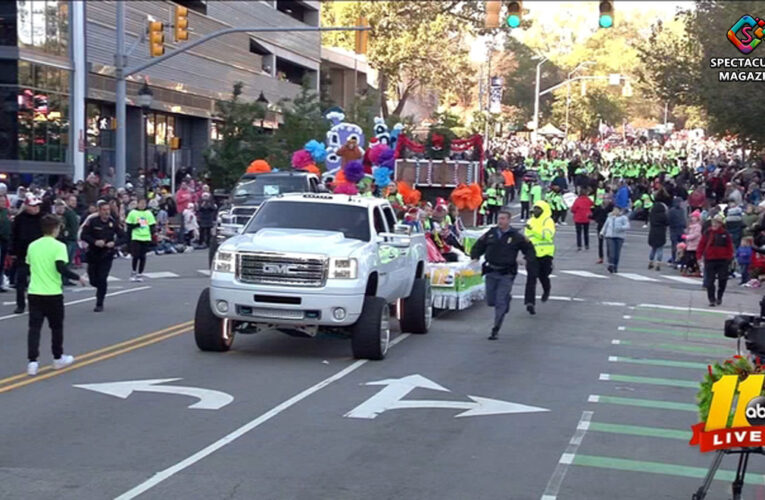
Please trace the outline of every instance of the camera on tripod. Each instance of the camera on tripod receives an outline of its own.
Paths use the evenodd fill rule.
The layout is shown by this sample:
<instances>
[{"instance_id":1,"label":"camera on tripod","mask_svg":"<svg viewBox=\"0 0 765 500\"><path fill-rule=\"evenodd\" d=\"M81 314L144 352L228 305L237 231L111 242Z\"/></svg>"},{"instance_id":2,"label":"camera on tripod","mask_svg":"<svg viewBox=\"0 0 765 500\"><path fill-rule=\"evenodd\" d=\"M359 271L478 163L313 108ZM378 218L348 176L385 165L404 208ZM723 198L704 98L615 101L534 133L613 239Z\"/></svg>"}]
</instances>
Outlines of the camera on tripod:
<instances>
[{"instance_id":1,"label":"camera on tripod","mask_svg":"<svg viewBox=\"0 0 765 500\"><path fill-rule=\"evenodd\" d=\"M765 296L760 300L760 316L746 315L738 315L725 321L724 336L731 338L744 338L746 347L751 353L761 358L765 358Z\"/></svg>"}]
</instances>

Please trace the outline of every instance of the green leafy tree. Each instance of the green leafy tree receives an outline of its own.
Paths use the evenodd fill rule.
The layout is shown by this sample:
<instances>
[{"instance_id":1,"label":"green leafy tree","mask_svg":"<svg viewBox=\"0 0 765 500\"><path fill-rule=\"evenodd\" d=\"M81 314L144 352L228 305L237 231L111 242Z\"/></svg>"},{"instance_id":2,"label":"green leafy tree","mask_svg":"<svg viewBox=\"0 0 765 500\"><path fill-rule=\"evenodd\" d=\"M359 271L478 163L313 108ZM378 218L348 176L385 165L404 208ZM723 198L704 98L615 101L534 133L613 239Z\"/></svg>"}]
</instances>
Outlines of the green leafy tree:
<instances>
[{"instance_id":1,"label":"green leafy tree","mask_svg":"<svg viewBox=\"0 0 765 500\"><path fill-rule=\"evenodd\" d=\"M323 115L319 97L315 91L308 76L306 76L302 83L300 92L295 98L282 100L279 104L283 111L283 120L273 137L272 166L282 169L291 168L291 156L295 151L303 148L306 143L312 139L323 141L329 126Z\"/></svg>"},{"instance_id":2,"label":"green leafy tree","mask_svg":"<svg viewBox=\"0 0 765 500\"><path fill-rule=\"evenodd\" d=\"M245 172L248 165L255 159L267 157L271 149L271 143L270 136L263 134L259 124L265 116L265 110L260 106L251 102L246 102L241 99L243 82L235 82L230 100L216 102L216 117L221 120L218 129L221 139L213 142L203 153L214 187L219 188L230 188L241 175Z\"/></svg>"}]
</instances>

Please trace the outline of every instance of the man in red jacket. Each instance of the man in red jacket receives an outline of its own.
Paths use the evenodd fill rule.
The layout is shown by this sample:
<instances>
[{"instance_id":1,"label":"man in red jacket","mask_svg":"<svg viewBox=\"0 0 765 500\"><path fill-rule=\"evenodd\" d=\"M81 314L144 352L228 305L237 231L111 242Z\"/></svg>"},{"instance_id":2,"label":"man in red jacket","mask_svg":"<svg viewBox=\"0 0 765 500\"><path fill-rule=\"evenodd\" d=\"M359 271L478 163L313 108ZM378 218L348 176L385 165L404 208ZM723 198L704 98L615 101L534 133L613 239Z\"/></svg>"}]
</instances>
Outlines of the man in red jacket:
<instances>
[{"instance_id":1,"label":"man in red jacket","mask_svg":"<svg viewBox=\"0 0 765 500\"><path fill-rule=\"evenodd\" d=\"M717 215L713 218L711 226L701 237L697 251L697 259L704 262L704 284L707 290L710 308L722 304L722 298L726 287L729 274L729 266L734 254L734 249L732 237L723 224L723 219L721 215ZM715 295L715 279L717 279L717 292Z\"/></svg>"},{"instance_id":2,"label":"man in red jacket","mask_svg":"<svg viewBox=\"0 0 765 500\"><path fill-rule=\"evenodd\" d=\"M588 196L589 192L587 188L581 188L579 195L573 204L571 210L575 224L577 245L577 251L582 251L582 236L584 240L585 249L589 251L589 223L592 216L592 211L593 203L592 199Z\"/></svg>"}]
</instances>

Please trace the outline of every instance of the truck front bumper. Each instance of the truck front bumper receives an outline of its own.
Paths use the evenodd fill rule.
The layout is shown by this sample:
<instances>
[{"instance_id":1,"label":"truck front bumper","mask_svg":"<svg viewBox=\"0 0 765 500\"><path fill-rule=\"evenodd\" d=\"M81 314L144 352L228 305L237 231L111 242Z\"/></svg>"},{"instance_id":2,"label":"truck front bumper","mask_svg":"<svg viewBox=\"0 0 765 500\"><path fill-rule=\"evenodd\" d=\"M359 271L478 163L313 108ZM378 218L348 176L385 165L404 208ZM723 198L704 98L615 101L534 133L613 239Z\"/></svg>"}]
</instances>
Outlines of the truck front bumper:
<instances>
[{"instance_id":1,"label":"truck front bumper","mask_svg":"<svg viewBox=\"0 0 765 500\"><path fill-rule=\"evenodd\" d=\"M280 287L231 287L215 285L214 279L210 289L211 308L216 316L233 320L278 326L303 326L346 327L355 323L361 314L364 298L364 293L342 294L325 287L321 289L292 289L286 290Z\"/></svg>"}]
</instances>

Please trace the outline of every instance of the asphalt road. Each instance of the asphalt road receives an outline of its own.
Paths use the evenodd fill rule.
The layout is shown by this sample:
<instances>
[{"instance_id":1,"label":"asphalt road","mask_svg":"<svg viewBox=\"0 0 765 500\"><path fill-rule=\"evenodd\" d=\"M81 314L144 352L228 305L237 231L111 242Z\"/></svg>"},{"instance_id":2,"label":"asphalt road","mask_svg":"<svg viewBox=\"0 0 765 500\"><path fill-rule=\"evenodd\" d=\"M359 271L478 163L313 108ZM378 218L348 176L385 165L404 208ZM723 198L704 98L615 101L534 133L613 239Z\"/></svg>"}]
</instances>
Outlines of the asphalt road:
<instances>
[{"instance_id":1,"label":"asphalt road","mask_svg":"<svg viewBox=\"0 0 765 500\"><path fill-rule=\"evenodd\" d=\"M326 335L312 340L272 334L239 337L228 354L198 352L189 329L197 297L206 284L206 252L149 258L147 272L164 272L141 283L128 282L128 261L116 262L105 313L93 313L93 289L66 290L65 351L76 356L75 365L57 372L50 370L49 333L44 331L40 374L33 378L24 375L27 316L12 316L12 293L0 297L0 499L163 498L236 499L601 499L690 498L712 458L689 446L690 426L696 422L695 393L709 361L734 354L735 343L722 337L722 324L730 312L757 310L758 291L740 288L732 280L722 308L708 309L699 281L676 282L676 270L648 271L646 236L639 228L631 233L623 252L622 276L609 275L596 261L596 239L588 252L576 252L572 225L559 229L551 301L539 305L533 318L522 308L523 276L517 280L510 314L497 342L486 341L493 312L483 305L438 316L428 336L399 335L386 360L378 362L353 361L347 340ZM153 391L185 386L185 394L153 392L150 385L123 398L76 386L158 379ZM550 411L456 416L476 406L469 396L525 405ZM755 456L750 467L745 498L764 498L765 463ZM409 406L369 412L381 390L396 392ZM720 473L708 498L726 498L728 476ZM188 408L201 401L217 401L221 409ZM733 457L722 462L726 472L736 468Z\"/></svg>"}]
</instances>

